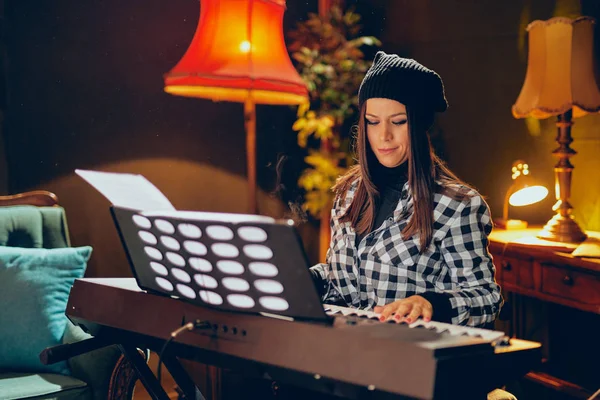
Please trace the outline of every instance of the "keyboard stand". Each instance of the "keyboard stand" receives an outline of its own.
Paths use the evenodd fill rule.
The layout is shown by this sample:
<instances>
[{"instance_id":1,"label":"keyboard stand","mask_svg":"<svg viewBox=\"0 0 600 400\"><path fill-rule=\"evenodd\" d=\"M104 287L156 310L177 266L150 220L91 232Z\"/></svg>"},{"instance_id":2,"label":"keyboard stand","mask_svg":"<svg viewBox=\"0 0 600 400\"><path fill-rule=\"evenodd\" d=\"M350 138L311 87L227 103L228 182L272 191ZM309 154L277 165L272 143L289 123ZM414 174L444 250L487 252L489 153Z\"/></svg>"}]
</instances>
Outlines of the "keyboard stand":
<instances>
[{"instance_id":1,"label":"keyboard stand","mask_svg":"<svg viewBox=\"0 0 600 400\"><path fill-rule=\"evenodd\" d=\"M133 369L153 400L169 400L169 397L148 365L145 357L138 347L147 348L145 345L137 346L136 343L145 342L134 336L123 335L119 332L111 332L107 335L98 336L78 342L50 347L43 350L40 354L42 364L49 365L108 346L117 345L120 350ZM166 351L161 360L182 392L186 400L206 400L199 389L168 346ZM166 340L157 339L155 349L162 348Z\"/></svg>"}]
</instances>

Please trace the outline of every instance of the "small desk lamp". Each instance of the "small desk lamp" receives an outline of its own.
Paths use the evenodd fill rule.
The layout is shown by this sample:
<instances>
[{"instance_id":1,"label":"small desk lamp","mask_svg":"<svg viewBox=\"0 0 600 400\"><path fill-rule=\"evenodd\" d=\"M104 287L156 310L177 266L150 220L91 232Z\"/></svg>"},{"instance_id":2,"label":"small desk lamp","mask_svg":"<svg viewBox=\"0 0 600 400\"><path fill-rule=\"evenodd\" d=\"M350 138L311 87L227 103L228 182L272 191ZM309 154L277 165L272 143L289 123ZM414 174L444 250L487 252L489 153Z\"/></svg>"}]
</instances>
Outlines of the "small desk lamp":
<instances>
[{"instance_id":1,"label":"small desk lamp","mask_svg":"<svg viewBox=\"0 0 600 400\"><path fill-rule=\"evenodd\" d=\"M508 219L508 214L509 204L512 206L524 206L537 203L544 199L548 194L548 189L545 187L536 183L534 179L531 178L528 164L522 160L518 160L513 163L512 170L512 176L513 182L507 191L504 202L502 219L496 221L496 226L507 229L523 229L527 228L527 221Z\"/></svg>"},{"instance_id":2,"label":"small desk lamp","mask_svg":"<svg viewBox=\"0 0 600 400\"><path fill-rule=\"evenodd\" d=\"M524 84L512 110L514 118L532 117L540 120L557 115L558 134L556 139L558 146L552 153L559 159L555 167L555 189L557 202L552 208L556 213L539 234L538 238L560 242L579 243L587 237L573 217L570 201L572 172L574 168L569 159L577 153L569 146L573 140L571 134L572 118L576 118L600 111L600 95L594 73L593 65L594 19L587 17L573 19L557 17L546 21L534 21L528 25L529 39L528 64Z\"/></svg>"}]
</instances>

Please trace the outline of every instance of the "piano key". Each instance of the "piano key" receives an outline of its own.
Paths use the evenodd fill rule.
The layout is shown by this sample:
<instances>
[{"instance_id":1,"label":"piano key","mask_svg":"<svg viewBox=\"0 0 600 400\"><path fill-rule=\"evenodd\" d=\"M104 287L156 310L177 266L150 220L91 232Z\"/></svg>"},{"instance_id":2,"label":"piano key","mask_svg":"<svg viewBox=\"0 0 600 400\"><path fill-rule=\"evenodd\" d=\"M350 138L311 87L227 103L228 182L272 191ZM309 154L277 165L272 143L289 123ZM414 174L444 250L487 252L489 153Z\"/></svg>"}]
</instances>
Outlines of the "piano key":
<instances>
[{"instance_id":1,"label":"piano key","mask_svg":"<svg viewBox=\"0 0 600 400\"><path fill-rule=\"evenodd\" d=\"M454 336L468 336L476 338L481 338L486 341L491 342L498 340L504 336L504 332L464 326L455 325L433 321L426 322L420 319L408 325L410 329L419 326L423 326L428 329L434 330L438 333L443 334L448 334ZM365 317L370 319L379 320L380 314L369 310L356 309L332 305L325 305L324 309L328 315L338 315L340 314L344 316L357 315L362 318Z\"/></svg>"}]
</instances>

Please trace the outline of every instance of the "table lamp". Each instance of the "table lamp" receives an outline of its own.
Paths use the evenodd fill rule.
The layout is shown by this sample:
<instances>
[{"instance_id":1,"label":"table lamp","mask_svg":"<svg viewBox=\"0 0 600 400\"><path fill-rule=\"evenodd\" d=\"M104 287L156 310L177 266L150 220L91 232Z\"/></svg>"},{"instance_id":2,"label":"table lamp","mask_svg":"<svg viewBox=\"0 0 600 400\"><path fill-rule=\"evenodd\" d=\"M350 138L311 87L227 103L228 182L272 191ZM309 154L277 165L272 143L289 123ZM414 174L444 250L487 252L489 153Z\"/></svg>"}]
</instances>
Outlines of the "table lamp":
<instances>
[{"instance_id":1,"label":"table lamp","mask_svg":"<svg viewBox=\"0 0 600 400\"><path fill-rule=\"evenodd\" d=\"M548 194L548 189L544 186L538 184L530 175L529 165L522 160L518 160L513 163L512 170L512 183L506 193L503 205L503 210L502 219L494 221L496 226L506 229L525 229L528 225L526 221L512 219L508 219L509 205L514 206L525 206L537 203L544 199Z\"/></svg>"},{"instance_id":2,"label":"table lamp","mask_svg":"<svg viewBox=\"0 0 600 400\"><path fill-rule=\"evenodd\" d=\"M577 243L582 241L587 237L575 220L572 214L573 206L569 203L573 166L569 159L577 153L570 147L572 140L571 133L572 119L600 111L600 95L593 71L593 29L594 19L587 17L573 19L559 17L544 21L534 21L527 26L529 35L528 65L524 83L512 111L515 118L533 117L539 119L557 116L558 134L556 140L559 146L552 152L558 159L555 169L555 191L557 201L553 207L556 214L547 222L542 231L538 234L538 238L560 242Z\"/></svg>"},{"instance_id":3,"label":"table lamp","mask_svg":"<svg viewBox=\"0 0 600 400\"><path fill-rule=\"evenodd\" d=\"M257 213L256 184L256 123L255 104L295 105L308 101L308 92L305 84L290 60L284 40L283 29L283 17L286 6L286 0L201 0L198 26L189 48L174 68L165 75L165 91L174 95L244 103L247 161L248 189L248 209L250 213Z\"/></svg>"}]
</instances>

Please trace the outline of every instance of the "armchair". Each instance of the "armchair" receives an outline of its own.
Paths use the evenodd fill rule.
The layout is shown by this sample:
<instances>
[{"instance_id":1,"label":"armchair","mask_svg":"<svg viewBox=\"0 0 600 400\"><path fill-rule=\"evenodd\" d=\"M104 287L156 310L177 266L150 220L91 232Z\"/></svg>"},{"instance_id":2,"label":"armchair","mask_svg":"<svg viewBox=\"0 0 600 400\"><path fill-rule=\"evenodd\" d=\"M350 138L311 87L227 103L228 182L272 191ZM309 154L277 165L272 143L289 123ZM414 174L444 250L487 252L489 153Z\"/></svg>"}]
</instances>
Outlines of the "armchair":
<instances>
[{"instance_id":1,"label":"armchair","mask_svg":"<svg viewBox=\"0 0 600 400\"><path fill-rule=\"evenodd\" d=\"M15 371L0 368L0 399L20 399L24 398L41 399L88 399L92 400L119 399L132 399L137 376L130 364L122 355L117 346L109 346L71 358L67 363L71 372L70 376L62 374L31 372L21 370ZM44 191L37 191L10 196L0 196L0 246L27 248L38 248L53 249L70 247L70 241L66 219L65 210L59 206L57 197L52 193ZM68 321L62 341L63 344L77 342L91 337L80 328Z\"/></svg>"}]
</instances>

